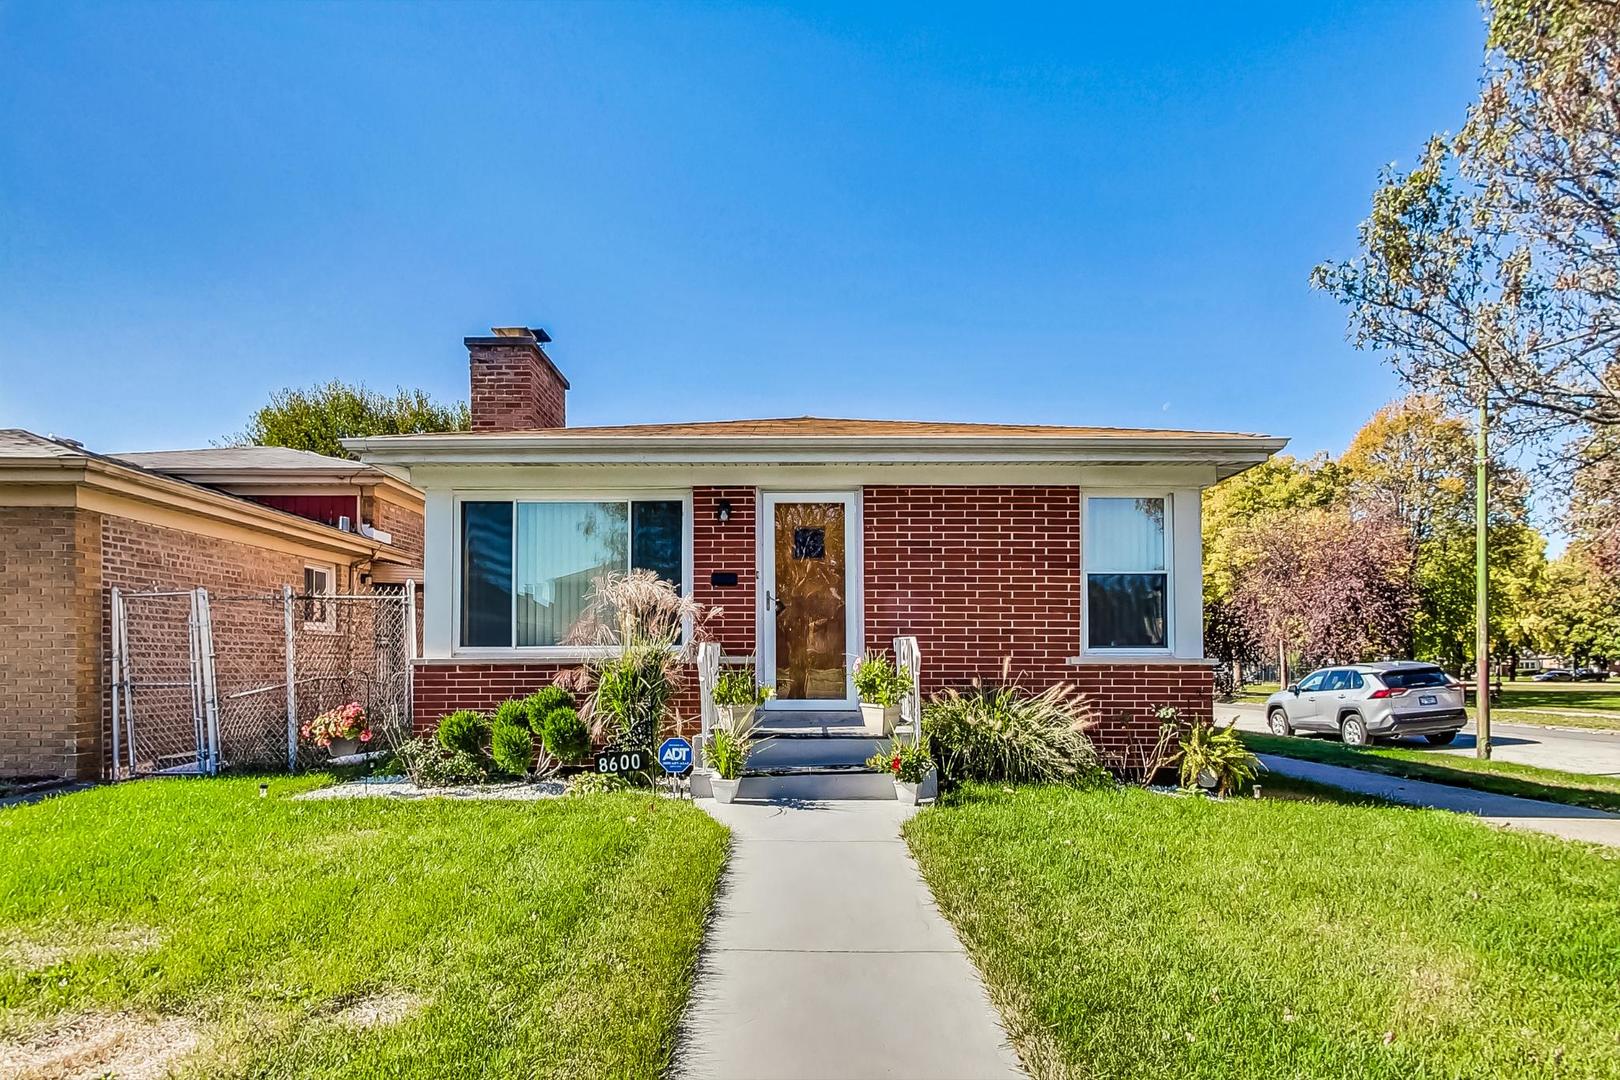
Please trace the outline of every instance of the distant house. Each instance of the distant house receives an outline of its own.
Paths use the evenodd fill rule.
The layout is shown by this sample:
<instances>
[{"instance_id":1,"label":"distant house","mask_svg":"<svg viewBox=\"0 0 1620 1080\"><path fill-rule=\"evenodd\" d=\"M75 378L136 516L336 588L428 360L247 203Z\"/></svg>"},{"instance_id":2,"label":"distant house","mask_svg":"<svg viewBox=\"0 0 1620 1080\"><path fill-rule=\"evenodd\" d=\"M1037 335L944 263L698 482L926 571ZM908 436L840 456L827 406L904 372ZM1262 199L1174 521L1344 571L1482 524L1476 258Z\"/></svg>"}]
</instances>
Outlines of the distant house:
<instances>
[{"instance_id":1,"label":"distant house","mask_svg":"<svg viewBox=\"0 0 1620 1080\"><path fill-rule=\"evenodd\" d=\"M422 497L415 489L378 469L348 460L270 446L103 455L69 441L6 428L0 433L0 776L100 776L109 760L109 590L207 589L223 594L278 594L284 585L313 596L399 586L422 577Z\"/></svg>"},{"instance_id":2,"label":"distant house","mask_svg":"<svg viewBox=\"0 0 1620 1080\"><path fill-rule=\"evenodd\" d=\"M567 635L584 602L583 582L605 570L650 569L724 614L713 628L730 662L754 662L761 681L777 688L772 712L847 710L853 705L852 660L905 634L919 640L923 691L1000 678L1004 663L1029 688L1072 682L1096 705L1103 744L1119 749L1156 730L1153 708L1167 704L1208 716L1214 680L1202 644L1201 490L1270 457L1286 440L1240 433L801 417L573 428L566 424L567 381L546 353L547 333L518 326L469 339L473 431L350 440L363 459L408 477L426 496L424 644L413 680L418 724L456 707L487 708L545 682L582 655ZM690 696L678 704L688 721L698 714Z\"/></svg>"}]
</instances>

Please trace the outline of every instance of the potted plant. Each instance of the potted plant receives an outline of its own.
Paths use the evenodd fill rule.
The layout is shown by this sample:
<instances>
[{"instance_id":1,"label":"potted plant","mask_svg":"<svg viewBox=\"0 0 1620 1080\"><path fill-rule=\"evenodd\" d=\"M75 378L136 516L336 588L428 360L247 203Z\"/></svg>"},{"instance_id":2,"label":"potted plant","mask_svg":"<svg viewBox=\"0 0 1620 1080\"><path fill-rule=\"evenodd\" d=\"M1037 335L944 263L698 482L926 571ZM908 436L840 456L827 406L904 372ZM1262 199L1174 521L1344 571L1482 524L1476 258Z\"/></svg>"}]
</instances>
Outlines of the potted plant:
<instances>
[{"instance_id":1,"label":"potted plant","mask_svg":"<svg viewBox=\"0 0 1620 1080\"><path fill-rule=\"evenodd\" d=\"M751 731L753 717L757 709L773 696L774 688L757 686L752 670L742 668L732 668L720 672L716 678L712 693L719 725L741 732Z\"/></svg>"},{"instance_id":2,"label":"potted plant","mask_svg":"<svg viewBox=\"0 0 1620 1080\"><path fill-rule=\"evenodd\" d=\"M1234 731L1235 721L1223 729L1208 719L1199 719L1192 722L1181 735L1180 785L1185 790L1198 790L1218 796L1225 796L1252 781L1264 766L1255 755L1246 748ZM1171 710L1160 710L1159 714L1162 719L1166 712Z\"/></svg>"},{"instance_id":3,"label":"potted plant","mask_svg":"<svg viewBox=\"0 0 1620 1080\"><path fill-rule=\"evenodd\" d=\"M717 774L711 780L711 786L717 802L728 804L734 800L752 747L752 741L746 731L740 731L727 727L717 727L710 733L707 760Z\"/></svg>"},{"instance_id":4,"label":"potted plant","mask_svg":"<svg viewBox=\"0 0 1620 1080\"><path fill-rule=\"evenodd\" d=\"M361 746L372 741L372 731L362 706L356 702L349 703L323 713L302 726L301 733L304 738L327 750L332 758L348 756L359 752Z\"/></svg>"},{"instance_id":5,"label":"potted plant","mask_svg":"<svg viewBox=\"0 0 1620 1080\"><path fill-rule=\"evenodd\" d=\"M867 765L877 771L889 773L894 781L897 799L904 804L917 805L937 799L938 789L938 773L926 744L902 741L894 742L890 749L876 753L867 761Z\"/></svg>"},{"instance_id":6,"label":"potted plant","mask_svg":"<svg viewBox=\"0 0 1620 1080\"><path fill-rule=\"evenodd\" d=\"M901 702L912 689L911 673L897 667L887 654L879 652L864 654L855 665L853 679L859 698L864 727L867 734L882 736L891 735L899 718Z\"/></svg>"}]
</instances>

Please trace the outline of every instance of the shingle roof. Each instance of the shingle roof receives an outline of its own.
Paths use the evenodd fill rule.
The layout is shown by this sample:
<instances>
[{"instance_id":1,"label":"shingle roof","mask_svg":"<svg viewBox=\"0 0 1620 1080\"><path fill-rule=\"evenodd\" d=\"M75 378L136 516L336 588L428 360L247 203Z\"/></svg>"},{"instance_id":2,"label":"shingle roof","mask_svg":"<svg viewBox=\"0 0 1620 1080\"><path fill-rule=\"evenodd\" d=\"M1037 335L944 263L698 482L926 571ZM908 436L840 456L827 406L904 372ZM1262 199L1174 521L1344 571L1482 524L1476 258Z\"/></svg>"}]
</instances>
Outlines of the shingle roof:
<instances>
[{"instance_id":1,"label":"shingle roof","mask_svg":"<svg viewBox=\"0 0 1620 1080\"><path fill-rule=\"evenodd\" d=\"M22 429L7 428L0 430L0 458L13 459L68 459L84 457L85 452L69 443L39 435Z\"/></svg>"},{"instance_id":2,"label":"shingle roof","mask_svg":"<svg viewBox=\"0 0 1620 1080\"><path fill-rule=\"evenodd\" d=\"M488 436L585 437L747 438L816 437L1018 438L1197 438L1211 436L1257 437L1244 433L1133 428L858 419L802 416L796 417L697 422L500 430L496 431L434 433L449 437ZM412 439L435 438L435 434L407 436Z\"/></svg>"},{"instance_id":3,"label":"shingle roof","mask_svg":"<svg viewBox=\"0 0 1620 1080\"><path fill-rule=\"evenodd\" d=\"M350 459L333 457L307 451L275 446L242 446L126 453L108 455L125 462L154 471L184 475L205 472L242 472L265 470L347 474L374 471L371 466Z\"/></svg>"}]
</instances>

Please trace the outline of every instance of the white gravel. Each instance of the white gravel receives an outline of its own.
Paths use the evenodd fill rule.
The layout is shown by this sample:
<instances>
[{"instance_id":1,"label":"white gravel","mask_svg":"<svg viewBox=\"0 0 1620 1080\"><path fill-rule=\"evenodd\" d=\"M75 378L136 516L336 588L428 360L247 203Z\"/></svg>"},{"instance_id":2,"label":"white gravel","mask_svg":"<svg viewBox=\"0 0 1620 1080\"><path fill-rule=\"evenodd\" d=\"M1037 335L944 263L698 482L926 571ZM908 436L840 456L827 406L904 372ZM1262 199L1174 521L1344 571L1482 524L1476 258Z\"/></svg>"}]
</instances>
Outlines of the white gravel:
<instances>
[{"instance_id":1,"label":"white gravel","mask_svg":"<svg viewBox=\"0 0 1620 1080\"><path fill-rule=\"evenodd\" d=\"M403 799L439 798L473 800L502 800L529 801L563 796L567 785L561 780L521 781L506 783L434 788L419 787L404 776L379 776L362 778L307 792L294 797L298 799L382 798Z\"/></svg>"}]
</instances>

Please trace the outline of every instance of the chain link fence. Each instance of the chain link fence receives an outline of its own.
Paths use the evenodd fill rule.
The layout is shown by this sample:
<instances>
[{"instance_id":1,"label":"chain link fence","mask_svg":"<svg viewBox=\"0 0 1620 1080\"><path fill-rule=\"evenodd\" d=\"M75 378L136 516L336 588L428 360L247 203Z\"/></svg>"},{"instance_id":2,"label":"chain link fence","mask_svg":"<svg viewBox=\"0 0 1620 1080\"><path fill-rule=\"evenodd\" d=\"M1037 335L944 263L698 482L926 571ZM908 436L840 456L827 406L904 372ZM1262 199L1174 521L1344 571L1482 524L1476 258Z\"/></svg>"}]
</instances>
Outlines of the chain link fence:
<instances>
[{"instance_id":1,"label":"chain link fence","mask_svg":"<svg viewBox=\"0 0 1620 1080\"><path fill-rule=\"evenodd\" d=\"M300 727L325 711L356 701L364 708L379 749L409 736L411 719L410 661L416 654L415 586L381 587L365 595L297 595L288 588L277 594L210 596L205 589L149 594L112 592L114 776L137 776L158 773L308 767L326 758L326 752L300 738Z\"/></svg>"}]
</instances>

